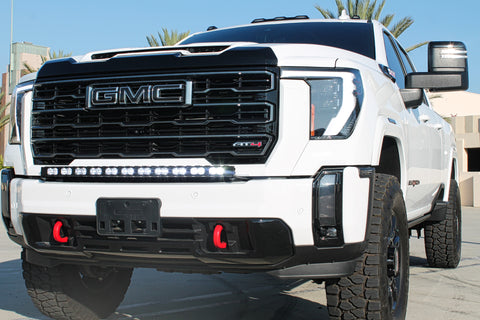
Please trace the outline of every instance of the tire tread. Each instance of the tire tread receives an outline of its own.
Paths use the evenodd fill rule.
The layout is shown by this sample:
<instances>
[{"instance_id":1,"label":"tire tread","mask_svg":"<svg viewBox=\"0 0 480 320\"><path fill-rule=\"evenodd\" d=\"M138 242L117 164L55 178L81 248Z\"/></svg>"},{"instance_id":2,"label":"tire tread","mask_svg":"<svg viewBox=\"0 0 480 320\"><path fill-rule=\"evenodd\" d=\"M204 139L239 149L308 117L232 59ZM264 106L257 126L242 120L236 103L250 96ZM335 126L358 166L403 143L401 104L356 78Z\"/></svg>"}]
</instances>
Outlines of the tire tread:
<instances>
[{"instance_id":1,"label":"tire tread","mask_svg":"<svg viewBox=\"0 0 480 320\"><path fill-rule=\"evenodd\" d=\"M326 284L327 302L330 319L335 320L358 319L384 319L385 310L384 306L385 302L381 298L383 289L379 277L382 266L379 254L383 248L381 242L384 219L382 217L383 212L393 206L393 199L390 194L397 192L401 192L397 179L392 176L381 174L375 175L372 215L370 218L369 235L369 242L364 254L357 262L355 274L339 279L328 280Z\"/></svg>"},{"instance_id":2,"label":"tire tread","mask_svg":"<svg viewBox=\"0 0 480 320\"><path fill-rule=\"evenodd\" d=\"M461 213L458 202L458 186L455 180L451 180L450 186L449 199L446 210L446 218L442 221L426 223L424 231L425 237L425 249L428 263L430 267L445 268L454 268L458 266L460 259L460 255L459 248L456 247L456 241L458 236L461 236L461 230L454 230L456 229L454 225L455 218L461 219ZM459 231L459 235L455 233Z\"/></svg>"},{"instance_id":3,"label":"tire tread","mask_svg":"<svg viewBox=\"0 0 480 320\"><path fill-rule=\"evenodd\" d=\"M112 289L112 294L102 297L101 304L91 305L92 297L86 296L80 297L72 297L69 293L71 284L62 277L67 271L62 266L50 267L44 267L32 264L25 260L25 253L22 253L22 259L23 275L28 293L36 307L44 314L52 319L63 320L96 320L107 316L114 311L123 298L130 283L131 270L122 271L118 276L118 280Z\"/></svg>"}]
</instances>

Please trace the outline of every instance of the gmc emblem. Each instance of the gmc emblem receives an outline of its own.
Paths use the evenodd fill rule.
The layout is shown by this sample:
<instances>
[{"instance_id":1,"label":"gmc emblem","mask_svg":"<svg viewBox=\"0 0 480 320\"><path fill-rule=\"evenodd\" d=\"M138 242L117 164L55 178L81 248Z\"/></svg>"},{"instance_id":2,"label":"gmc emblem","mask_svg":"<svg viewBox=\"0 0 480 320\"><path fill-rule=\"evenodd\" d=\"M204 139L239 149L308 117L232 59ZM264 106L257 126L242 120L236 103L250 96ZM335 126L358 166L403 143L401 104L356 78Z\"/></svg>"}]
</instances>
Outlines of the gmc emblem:
<instances>
[{"instance_id":1,"label":"gmc emblem","mask_svg":"<svg viewBox=\"0 0 480 320\"><path fill-rule=\"evenodd\" d=\"M91 85L87 87L87 107L90 108L99 106L116 105L144 105L167 104L179 105L184 106L188 106L192 104L192 81L184 81L176 83L168 83L162 82L151 84L136 85L136 89L132 89L133 84L123 84L119 83L114 86L112 84L98 85Z\"/></svg>"}]
</instances>

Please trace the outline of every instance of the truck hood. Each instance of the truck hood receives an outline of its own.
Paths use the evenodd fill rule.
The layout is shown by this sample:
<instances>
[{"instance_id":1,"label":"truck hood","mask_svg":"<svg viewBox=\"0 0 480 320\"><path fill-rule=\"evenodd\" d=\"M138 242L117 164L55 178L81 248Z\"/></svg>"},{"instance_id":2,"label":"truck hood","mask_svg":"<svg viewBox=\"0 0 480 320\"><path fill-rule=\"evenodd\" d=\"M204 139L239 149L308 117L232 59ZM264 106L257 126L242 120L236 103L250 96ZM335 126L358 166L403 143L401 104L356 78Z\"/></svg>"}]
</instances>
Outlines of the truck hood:
<instances>
[{"instance_id":1,"label":"truck hood","mask_svg":"<svg viewBox=\"0 0 480 320\"><path fill-rule=\"evenodd\" d=\"M165 47L139 48L132 48L93 52L77 57L49 61L38 71L38 79L65 78L71 78L80 77L85 75L92 76L139 73L148 73L173 70L177 72L186 69L220 67L230 68L243 66L247 67L258 66L303 67L333 68L338 67L339 60L348 61L355 61L355 63L372 64L376 61L356 53L336 48L318 45L304 44L259 44L242 42L244 43L201 43L192 45ZM343 67L350 63L342 63Z\"/></svg>"},{"instance_id":2,"label":"truck hood","mask_svg":"<svg viewBox=\"0 0 480 320\"><path fill-rule=\"evenodd\" d=\"M147 54L163 55L172 54L177 54L185 57L221 55L230 50L237 50L240 48L269 48L273 50L278 61L278 66L312 66L312 62L316 66L331 68L335 67L335 62L338 58L346 55L357 54L343 50L331 47L317 45L303 44L261 44L246 42L235 42L231 43L199 43L192 45L162 47L142 48L128 48L113 50L92 52L80 57L74 58L79 62L87 62L112 58L115 57L128 57L139 56Z\"/></svg>"}]
</instances>

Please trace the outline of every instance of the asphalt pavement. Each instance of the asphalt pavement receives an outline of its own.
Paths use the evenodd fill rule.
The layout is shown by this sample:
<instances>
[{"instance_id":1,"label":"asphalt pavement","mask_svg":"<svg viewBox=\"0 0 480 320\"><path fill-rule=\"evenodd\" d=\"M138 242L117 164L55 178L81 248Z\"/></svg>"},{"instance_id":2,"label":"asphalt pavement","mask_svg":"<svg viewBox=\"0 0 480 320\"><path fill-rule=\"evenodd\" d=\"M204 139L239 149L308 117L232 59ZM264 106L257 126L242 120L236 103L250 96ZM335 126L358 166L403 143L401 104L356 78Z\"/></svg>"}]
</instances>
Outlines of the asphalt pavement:
<instances>
[{"instance_id":1,"label":"asphalt pavement","mask_svg":"<svg viewBox=\"0 0 480 320\"><path fill-rule=\"evenodd\" d=\"M297 280L280 280L265 274L238 275L234 274L204 275L172 273L164 273L149 269L136 269L127 295L115 314L107 320L151 320L155 319L168 320L194 320L202 319L215 320L290 319L294 320L307 319L328 319L324 287L311 281ZM424 252L423 239L410 238L410 284L407 320L476 320L480 319L480 209L463 207L463 230L462 261L457 269L437 269L428 267ZM0 319L4 320L49 319L36 310L26 292L21 272L20 248L9 240L3 227L0 228Z\"/></svg>"}]
</instances>

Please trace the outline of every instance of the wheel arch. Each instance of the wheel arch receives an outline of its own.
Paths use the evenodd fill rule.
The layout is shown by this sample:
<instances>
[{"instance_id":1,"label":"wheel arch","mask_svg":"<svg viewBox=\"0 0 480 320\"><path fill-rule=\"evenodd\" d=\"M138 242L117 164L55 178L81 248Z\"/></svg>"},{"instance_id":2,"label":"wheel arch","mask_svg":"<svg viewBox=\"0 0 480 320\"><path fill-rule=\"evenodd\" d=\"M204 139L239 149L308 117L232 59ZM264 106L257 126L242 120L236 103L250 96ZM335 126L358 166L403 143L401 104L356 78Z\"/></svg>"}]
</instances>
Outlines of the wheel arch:
<instances>
[{"instance_id":1,"label":"wheel arch","mask_svg":"<svg viewBox=\"0 0 480 320\"><path fill-rule=\"evenodd\" d=\"M385 135L383 138L381 148L377 159L376 173L385 174L391 175L396 177L401 185L404 185L403 180L405 176L405 161L404 157L403 146L401 142L397 137L393 136Z\"/></svg>"}]
</instances>

